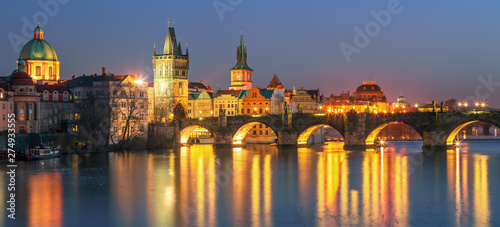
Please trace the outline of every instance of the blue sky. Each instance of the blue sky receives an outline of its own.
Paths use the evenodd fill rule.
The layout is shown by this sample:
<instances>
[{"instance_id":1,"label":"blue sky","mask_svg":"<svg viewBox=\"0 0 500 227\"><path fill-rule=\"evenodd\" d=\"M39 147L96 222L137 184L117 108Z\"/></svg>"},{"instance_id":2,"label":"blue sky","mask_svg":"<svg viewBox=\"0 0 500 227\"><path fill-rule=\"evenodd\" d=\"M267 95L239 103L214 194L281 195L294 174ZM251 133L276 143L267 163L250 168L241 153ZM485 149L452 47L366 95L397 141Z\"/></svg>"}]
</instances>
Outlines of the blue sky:
<instances>
[{"instance_id":1,"label":"blue sky","mask_svg":"<svg viewBox=\"0 0 500 227\"><path fill-rule=\"evenodd\" d=\"M225 89L229 84L230 69L236 62L236 46L242 25L248 52L248 65L254 69L254 86L266 87L275 72L287 88L294 86L312 89L319 88L324 95L338 94L342 91L352 91L365 80L376 80L392 102L402 91L408 101L421 103L434 100L459 99L482 99L486 94L488 105L500 107L500 49L499 2L487 1L425 1L407 0L363 1L359 0L343 1L251 1L247 0L187 1L112 1L44 0L40 2L58 2L57 13L52 5L49 12L36 1L16 0L0 9L2 35L0 35L0 75L9 75L15 67L21 45L13 45L9 39L13 34L24 38L22 30L26 20L34 24L38 15L45 34L45 38L56 50L61 66L62 79L67 79L74 75L100 73L102 65L114 74L137 74L152 80L150 72L153 43L157 43L157 51L161 52L166 34L167 18L176 20L175 28L182 44L189 44L190 62L190 81L204 81L214 88L220 85ZM369 44L350 56L351 62L347 62L339 44L344 43L354 46L355 26L366 32L365 26L376 21L370 12L378 12L390 8L387 4L397 4L401 12L391 15L391 20L370 38ZM227 6L230 10L222 13L223 21L214 6L214 2L220 6ZM31 32L33 28L28 26L26 31Z\"/></svg>"}]
</instances>

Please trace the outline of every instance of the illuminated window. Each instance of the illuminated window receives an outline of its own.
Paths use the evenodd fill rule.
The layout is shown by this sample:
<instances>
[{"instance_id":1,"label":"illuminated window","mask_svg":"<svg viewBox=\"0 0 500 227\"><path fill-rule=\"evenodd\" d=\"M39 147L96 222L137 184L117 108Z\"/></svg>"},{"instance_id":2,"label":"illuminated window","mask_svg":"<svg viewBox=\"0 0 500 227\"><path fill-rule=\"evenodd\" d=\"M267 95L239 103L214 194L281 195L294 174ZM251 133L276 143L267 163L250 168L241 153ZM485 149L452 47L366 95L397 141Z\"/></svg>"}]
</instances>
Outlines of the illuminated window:
<instances>
[{"instance_id":1,"label":"illuminated window","mask_svg":"<svg viewBox=\"0 0 500 227\"><path fill-rule=\"evenodd\" d=\"M41 66L36 66L36 75L37 77L41 76Z\"/></svg>"}]
</instances>

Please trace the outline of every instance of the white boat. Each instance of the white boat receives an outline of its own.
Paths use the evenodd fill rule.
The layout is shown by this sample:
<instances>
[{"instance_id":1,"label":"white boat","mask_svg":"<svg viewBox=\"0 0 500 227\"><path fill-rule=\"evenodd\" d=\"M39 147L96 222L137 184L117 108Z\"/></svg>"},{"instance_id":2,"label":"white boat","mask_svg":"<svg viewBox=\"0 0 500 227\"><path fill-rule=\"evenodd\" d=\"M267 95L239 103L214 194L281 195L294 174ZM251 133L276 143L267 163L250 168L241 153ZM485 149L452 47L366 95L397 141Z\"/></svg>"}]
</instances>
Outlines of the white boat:
<instances>
[{"instance_id":1,"label":"white boat","mask_svg":"<svg viewBox=\"0 0 500 227\"><path fill-rule=\"evenodd\" d=\"M34 148L28 150L26 154L26 160L30 161L31 160L37 160L55 157L60 155L59 146L49 147L45 145L41 145L43 146L38 146Z\"/></svg>"}]
</instances>

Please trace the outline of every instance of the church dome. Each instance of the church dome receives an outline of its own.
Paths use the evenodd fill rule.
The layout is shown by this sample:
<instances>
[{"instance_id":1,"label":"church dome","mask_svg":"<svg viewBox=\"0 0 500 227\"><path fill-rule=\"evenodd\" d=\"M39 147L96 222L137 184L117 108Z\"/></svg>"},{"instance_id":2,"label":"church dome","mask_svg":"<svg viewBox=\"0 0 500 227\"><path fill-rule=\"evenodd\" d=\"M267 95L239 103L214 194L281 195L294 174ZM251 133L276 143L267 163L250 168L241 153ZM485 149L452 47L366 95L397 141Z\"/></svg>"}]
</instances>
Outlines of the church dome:
<instances>
[{"instance_id":1,"label":"church dome","mask_svg":"<svg viewBox=\"0 0 500 227\"><path fill-rule=\"evenodd\" d=\"M43 39L43 31L38 25L33 32L34 36L32 40L25 44L20 53L19 59L28 60L42 60L57 61L57 56L55 51L49 43Z\"/></svg>"},{"instance_id":2,"label":"church dome","mask_svg":"<svg viewBox=\"0 0 500 227\"><path fill-rule=\"evenodd\" d=\"M356 89L356 92L362 92L360 93L367 92L381 92L382 90L379 86L375 84L371 84L367 85L368 84L364 84L360 86Z\"/></svg>"}]
</instances>

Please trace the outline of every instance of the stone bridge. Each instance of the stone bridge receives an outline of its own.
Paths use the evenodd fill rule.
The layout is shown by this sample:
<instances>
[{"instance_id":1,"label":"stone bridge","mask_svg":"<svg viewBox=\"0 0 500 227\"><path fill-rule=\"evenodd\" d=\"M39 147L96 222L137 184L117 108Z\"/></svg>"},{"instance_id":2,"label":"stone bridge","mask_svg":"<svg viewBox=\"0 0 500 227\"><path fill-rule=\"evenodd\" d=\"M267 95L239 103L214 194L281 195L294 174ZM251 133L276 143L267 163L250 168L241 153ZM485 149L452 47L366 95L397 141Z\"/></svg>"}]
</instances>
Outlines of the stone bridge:
<instances>
[{"instance_id":1,"label":"stone bridge","mask_svg":"<svg viewBox=\"0 0 500 227\"><path fill-rule=\"evenodd\" d=\"M214 146L239 146L244 145L245 138L249 130L256 124L264 124L270 127L278 137L278 146L288 146L307 145L308 137L317 129L322 126L329 126L337 130L344 138L346 149L361 149L374 145L374 141L378 133L389 124L396 123L403 123L413 128L423 139L423 149L445 149L453 146L454 140L460 130L469 124L477 122L485 122L500 127L500 111L495 112L446 112L442 113L426 112L383 114L361 113L352 112L341 114L303 114L271 115L257 115L223 116L210 118L186 119L176 121L174 126L176 145L188 144L191 133L198 127L206 128L214 138Z\"/></svg>"}]
</instances>

